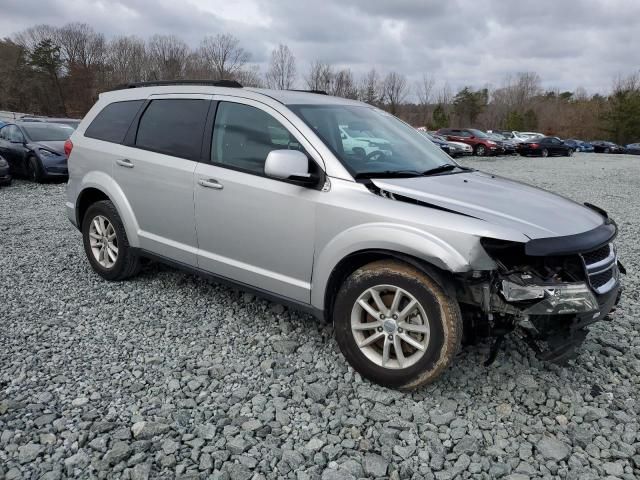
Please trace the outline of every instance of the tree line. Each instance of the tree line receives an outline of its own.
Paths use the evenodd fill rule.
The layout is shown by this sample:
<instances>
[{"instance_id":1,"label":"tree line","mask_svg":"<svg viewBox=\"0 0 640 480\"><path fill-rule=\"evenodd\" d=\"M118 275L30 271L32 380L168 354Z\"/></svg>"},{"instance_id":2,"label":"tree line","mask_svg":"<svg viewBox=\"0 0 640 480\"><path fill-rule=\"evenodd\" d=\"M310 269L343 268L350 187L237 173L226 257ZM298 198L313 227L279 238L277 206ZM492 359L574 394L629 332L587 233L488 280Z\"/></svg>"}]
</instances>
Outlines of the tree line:
<instances>
[{"instance_id":1,"label":"tree line","mask_svg":"<svg viewBox=\"0 0 640 480\"><path fill-rule=\"evenodd\" d=\"M184 79L234 79L247 86L281 89L301 88L324 91L332 95L355 99L380 107L414 125L435 129L443 127L469 127L525 131L540 131L546 134L587 139L606 138L622 143L640 140L640 73L616 79L609 93L589 95L581 88L571 91L544 90L538 73L524 72L506 76L500 86L477 88L466 86L454 92L448 83L438 83L433 76L426 74L413 84L400 72L370 70L363 74L355 74L350 68L319 60L306 62L307 67L302 72L297 59L289 46L281 45L274 49L264 72L252 63L250 54L233 35L227 33L205 36L195 49L174 35L155 35L145 40L135 36L121 36L109 39L86 24L72 23L61 27L37 25L0 41L0 109L46 115L82 116L89 110L101 92L127 82Z\"/></svg>"}]
</instances>

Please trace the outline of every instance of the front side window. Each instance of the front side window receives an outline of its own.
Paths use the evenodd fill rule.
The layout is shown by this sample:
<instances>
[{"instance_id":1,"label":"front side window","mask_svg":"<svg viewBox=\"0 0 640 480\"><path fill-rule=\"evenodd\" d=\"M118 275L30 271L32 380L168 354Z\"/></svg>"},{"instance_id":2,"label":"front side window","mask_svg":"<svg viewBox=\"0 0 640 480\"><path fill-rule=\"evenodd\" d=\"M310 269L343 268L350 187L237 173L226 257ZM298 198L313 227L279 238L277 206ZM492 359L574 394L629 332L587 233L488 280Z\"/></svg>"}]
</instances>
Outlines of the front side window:
<instances>
[{"instance_id":1,"label":"front side window","mask_svg":"<svg viewBox=\"0 0 640 480\"><path fill-rule=\"evenodd\" d=\"M200 156L202 141L206 119L210 102L204 99L158 99L151 102L141 117L134 146L141 148L186 159L197 160Z\"/></svg>"},{"instance_id":2,"label":"front side window","mask_svg":"<svg viewBox=\"0 0 640 480\"><path fill-rule=\"evenodd\" d=\"M7 139L11 142L15 142L20 143L24 142L24 137L22 133L18 127L14 125L10 125L6 134L7 135Z\"/></svg>"},{"instance_id":3,"label":"front side window","mask_svg":"<svg viewBox=\"0 0 640 480\"><path fill-rule=\"evenodd\" d=\"M220 102L216 114L211 155L212 163L262 175L264 174L264 164L270 151L282 149L293 149L303 151L302 147L284 126L269 114L257 108L247 105L229 102Z\"/></svg>"},{"instance_id":4,"label":"front side window","mask_svg":"<svg viewBox=\"0 0 640 480\"><path fill-rule=\"evenodd\" d=\"M135 100L131 101L114 102L108 105L101 110L86 130L84 136L109 142L118 143L122 143L128 130L144 100Z\"/></svg>"},{"instance_id":5,"label":"front side window","mask_svg":"<svg viewBox=\"0 0 640 480\"><path fill-rule=\"evenodd\" d=\"M394 172L401 174L414 172L418 174L445 164L456 165L444 152L419 132L393 116L372 107L345 105L292 105L288 107L307 124L355 177L369 175L388 175Z\"/></svg>"}]
</instances>

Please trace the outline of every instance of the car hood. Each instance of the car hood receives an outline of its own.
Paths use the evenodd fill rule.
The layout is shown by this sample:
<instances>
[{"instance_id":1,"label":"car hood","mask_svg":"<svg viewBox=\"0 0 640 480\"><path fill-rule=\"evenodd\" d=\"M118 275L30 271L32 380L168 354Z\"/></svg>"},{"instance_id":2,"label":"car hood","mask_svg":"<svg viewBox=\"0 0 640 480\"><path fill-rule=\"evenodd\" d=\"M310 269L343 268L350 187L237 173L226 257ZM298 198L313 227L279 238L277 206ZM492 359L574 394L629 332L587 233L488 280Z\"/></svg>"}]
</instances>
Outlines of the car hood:
<instances>
[{"instance_id":1,"label":"car hood","mask_svg":"<svg viewBox=\"0 0 640 480\"><path fill-rule=\"evenodd\" d=\"M522 183L480 172L394 179L372 179L373 183L380 189L407 197L433 206L473 217L520 232L531 239L571 235L591 230L601 225L604 221L602 216L589 208L558 195Z\"/></svg>"},{"instance_id":2,"label":"car hood","mask_svg":"<svg viewBox=\"0 0 640 480\"><path fill-rule=\"evenodd\" d=\"M43 141L41 142L33 142L29 145L33 148L43 148L57 153L60 155L64 155L64 141Z\"/></svg>"}]
</instances>

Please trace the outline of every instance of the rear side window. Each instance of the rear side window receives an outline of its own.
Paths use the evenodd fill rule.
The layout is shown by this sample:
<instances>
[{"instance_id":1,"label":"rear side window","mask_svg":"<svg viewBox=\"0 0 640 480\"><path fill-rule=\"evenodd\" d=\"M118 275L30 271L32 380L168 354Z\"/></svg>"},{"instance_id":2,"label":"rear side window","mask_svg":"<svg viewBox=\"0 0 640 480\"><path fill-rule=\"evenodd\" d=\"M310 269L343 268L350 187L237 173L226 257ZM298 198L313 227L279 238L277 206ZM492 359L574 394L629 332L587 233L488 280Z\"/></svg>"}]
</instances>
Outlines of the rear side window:
<instances>
[{"instance_id":1,"label":"rear side window","mask_svg":"<svg viewBox=\"0 0 640 480\"><path fill-rule=\"evenodd\" d=\"M144 100L132 100L112 103L106 106L94 119L85 132L84 136L109 142L118 143L122 143L128 130L138 111L144 102Z\"/></svg>"},{"instance_id":2,"label":"rear side window","mask_svg":"<svg viewBox=\"0 0 640 480\"><path fill-rule=\"evenodd\" d=\"M152 101L143 114L139 124L135 145L141 148L178 157L195 160L199 159L202 143L202 139L208 110L210 102L204 99L161 99Z\"/></svg>"}]
</instances>

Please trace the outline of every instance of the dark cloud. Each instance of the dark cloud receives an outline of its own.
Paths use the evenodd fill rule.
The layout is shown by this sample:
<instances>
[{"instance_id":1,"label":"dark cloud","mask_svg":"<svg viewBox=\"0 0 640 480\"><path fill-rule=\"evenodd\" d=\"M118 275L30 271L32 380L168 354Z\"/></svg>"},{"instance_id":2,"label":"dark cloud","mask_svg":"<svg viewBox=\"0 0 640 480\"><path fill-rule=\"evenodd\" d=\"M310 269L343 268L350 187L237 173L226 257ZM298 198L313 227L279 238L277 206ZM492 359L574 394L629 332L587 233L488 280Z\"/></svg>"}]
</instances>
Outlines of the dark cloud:
<instances>
[{"instance_id":1,"label":"dark cloud","mask_svg":"<svg viewBox=\"0 0 640 480\"><path fill-rule=\"evenodd\" d=\"M22 0L0 0L0 35L9 36L25 28L40 23L59 25L74 21L86 22L109 37L126 34L148 37L156 33L177 35L194 47L204 35L228 32L238 37L254 62L263 67L277 43L287 43L298 58L298 70L304 75L311 61L320 60L351 67L357 74L373 67L381 71L398 70L415 82L425 72L442 82L448 82L454 89L463 86L500 85L506 76L521 71L537 70L547 88L572 89L581 86L593 92L608 90L614 76L638 70L640 0L539 0L535 2L515 0L367 0L308 2L297 0L237 0L233 2L202 0Z\"/></svg>"}]
</instances>

